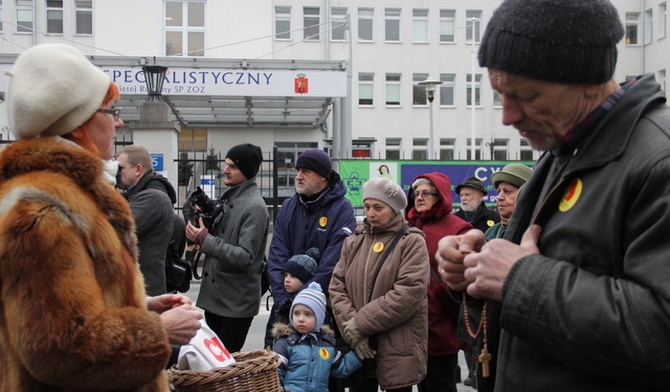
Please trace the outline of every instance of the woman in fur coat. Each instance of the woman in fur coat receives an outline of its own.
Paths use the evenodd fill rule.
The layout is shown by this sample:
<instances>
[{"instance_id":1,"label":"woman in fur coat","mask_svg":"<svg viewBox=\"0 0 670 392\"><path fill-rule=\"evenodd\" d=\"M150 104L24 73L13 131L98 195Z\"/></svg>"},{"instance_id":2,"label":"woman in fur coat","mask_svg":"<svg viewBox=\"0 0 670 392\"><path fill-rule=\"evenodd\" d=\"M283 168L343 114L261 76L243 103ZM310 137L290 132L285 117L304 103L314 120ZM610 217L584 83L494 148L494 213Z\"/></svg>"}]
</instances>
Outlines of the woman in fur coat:
<instances>
[{"instance_id":1,"label":"woman in fur coat","mask_svg":"<svg viewBox=\"0 0 670 392\"><path fill-rule=\"evenodd\" d=\"M143 280L138 267L134 223L127 203L105 179L113 178L115 168L105 174L103 161L112 159L115 129L124 126L114 106L119 97L118 89L103 72L94 66L77 50L67 45L37 45L23 53L10 71L7 102L10 128L19 141L0 151L0 392L95 390L134 391L168 391L164 369L171 350L158 314L148 311Z\"/></svg>"}]
</instances>

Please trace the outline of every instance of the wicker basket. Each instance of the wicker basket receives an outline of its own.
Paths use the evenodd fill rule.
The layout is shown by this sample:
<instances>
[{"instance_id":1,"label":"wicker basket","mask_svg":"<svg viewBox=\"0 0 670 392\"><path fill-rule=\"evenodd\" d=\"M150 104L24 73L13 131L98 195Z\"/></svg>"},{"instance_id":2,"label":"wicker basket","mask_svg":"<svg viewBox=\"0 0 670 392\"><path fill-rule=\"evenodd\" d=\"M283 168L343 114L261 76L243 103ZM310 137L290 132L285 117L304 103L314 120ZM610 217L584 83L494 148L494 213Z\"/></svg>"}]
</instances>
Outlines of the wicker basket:
<instances>
[{"instance_id":1,"label":"wicker basket","mask_svg":"<svg viewBox=\"0 0 670 392\"><path fill-rule=\"evenodd\" d=\"M168 375L171 390L181 392L197 392L204 391L227 392L272 392L281 391L277 369L280 363L278 355L271 351L255 350L246 352L240 352L232 354L236 362L228 366L205 371L168 369Z\"/></svg>"}]
</instances>

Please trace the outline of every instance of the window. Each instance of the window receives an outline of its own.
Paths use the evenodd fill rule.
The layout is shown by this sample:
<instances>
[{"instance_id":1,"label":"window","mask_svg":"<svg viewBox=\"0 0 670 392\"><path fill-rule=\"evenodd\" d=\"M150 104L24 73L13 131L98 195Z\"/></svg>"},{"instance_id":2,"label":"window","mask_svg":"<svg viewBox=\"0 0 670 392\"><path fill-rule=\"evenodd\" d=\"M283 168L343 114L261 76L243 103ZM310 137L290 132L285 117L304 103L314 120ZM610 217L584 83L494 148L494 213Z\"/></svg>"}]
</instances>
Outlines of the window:
<instances>
[{"instance_id":1,"label":"window","mask_svg":"<svg viewBox=\"0 0 670 392\"><path fill-rule=\"evenodd\" d=\"M656 79L657 83L659 83L663 91L667 91L665 86L666 72L664 68L663 70L659 70L656 74Z\"/></svg>"},{"instance_id":2,"label":"window","mask_svg":"<svg viewBox=\"0 0 670 392\"><path fill-rule=\"evenodd\" d=\"M649 9L645 11L644 16L644 44L646 45L651 43L653 39L653 13L652 9Z\"/></svg>"},{"instance_id":3,"label":"window","mask_svg":"<svg viewBox=\"0 0 670 392\"><path fill-rule=\"evenodd\" d=\"M290 39L291 37L291 29L290 20L291 6L275 6L275 39L279 40Z\"/></svg>"},{"instance_id":4,"label":"window","mask_svg":"<svg viewBox=\"0 0 670 392\"><path fill-rule=\"evenodd\" d=\"M455 74L440 74L440 80L444 83L439 86L439 96L440 106L454 106L455 79Z\"/></svg>"},{"instance_id":5,"label":"window","mask_svg":"<svg viewBox=\"0 0 670 392\"><path fill-rule=\"evenodd\" d=\"M455 139L449 138L440 138L439 141L440 144L439 149L439 159L443 161L450 161L454 160L455 144Z\"/></svg>"},{"instance_id":6,"label":"window","mask_svg":"<svg viewBox=\"0 0 670 392\"><path fill-rule=\"evenodd\" d=\"M178 135L178 139L179 151L207 152L207 129L182 129Z\"/></svg>"},{"instance_id":7,"label":"window","mask_svg":"<svg viewBox=\"0 0 670 392\"><path fill-rule=\"evenodd\" d=\"M3 17L2 6L2 0L0 0L0 32L4 31L2 20L3 20L2 15Z\"/></svg>"},{"instance_id":8,"label":"window","mask_svg":"<svg viewBox=\"0 0 670 392\"><path fill-rule=\"evenodd\" d=\"M352 158L371 158L371 142L367 140L352 140Z\"/></svg>"},{"instance_id":9,"label":"window","mask_svg":"<svg viewBox=\"0 0 670 392\"><path fill-rule=\"evenodd\" d=\"M358 8L358 41L373 41L373 8Z\"/></svg>"},{"instance_id":10,"label":"window","mask_svg":"<svg viewBox=\"0 0 670 392\"><path fill-rule=\"evenodd\" d=\"M401 74L397 73L388 73L385 75L386 85L386 98L385 102L387 106L400 106L400 98L401 88L400 84L401 78Z\"/></svg>"},{"instance_id":11,"label":"window","mask_svg":"<svg viewBox=\"0 0 670 392\"><path fill-rule=\"evenodd\" d=\"M424 86L417 83L424 81L428 78L428 73L414 73L413 76L413 105L420 105L425 106L428 104L426 91Z\"/></svg>"},{"instance_id":12,"label":"window","mask_svg":"<svg viewBox=\"0 0 670 392\"><path fill-rule=\"evenodd\" d=\"M205 12L205 3L197 1L167 1L165 4L165 19L166 55L171 56L204 56Z\"/></svg>"},{"instance_id":13,"label":"window","mask_svg":"<svg viewBox=\"0 0 670 392\"><path fill-rule=\"evenodd\" d=\"M85 34L92 35L92 0L76 0L75 3L76 10L75 11L75 34Z\"/></svg>"},{"instance_id":14,"label":"window","mask_svg":"<svg viewBox=\"0 0 670 392\"><path fill-rule=\"evenodd\" d=\"M639 19L640 15L639 13L626 13L626 28L625 41L627 45L638 45L638 37L640 25Z\"/></svg>"},{"instance_id":15,"label":"window","mask_svg":"<svg viewBox=\"0 0 670 392\"><path fill-rule=\"evenodd\" d=\"M385 41L390 42L400 42L400 24L401 10L394 8L386 8L385 11Z\"/></svg>"},{"instance_id":16,"label":"window","mask_svg":"<svg viewBox=\"0 0 670 392\"><path fill-rule=\"evenodd\" d=\"M500 94L496 91L494 89L493 94L493 101L494 107L502 107L502 98Z\"/></svg>"},{"instance_id":17,"label":"window","mask_svg":"<svg viewBox=\"0 0 670 392\"><path fill-rule=\"evenodd\" d=\"M46 25L47 33L52 34L63 34L63 0L46 0Z\"/></svg>"},{"instance_id":18,"label":"window","mask_svg":"<svg viewBox=\"0 0 670 392\"><path fill-rule=\"evenodd\" d=\"M391 160L397 160L401 159L400 154L401 138L386 138L385 145L386 143L386 158L384 159Z\"/></svg>"},{"instance_id":19,"label":"window","mask_svg":"<svg viewBox=\"0 0 670 392\"><path fill-rule=\"evenodd\" d=\"M318 41L320 32L320 7L303 7L303 18L304 40L313 40Z\"/></svg>"},{"instance_id":20,"label":"window","mask_svg":"<svg viewBox=\"0 0 670 392\"><path fill-rule=\"evenodd\" d=\"M481 106L481 86L482 74L475 74L475 82L473 87L472 78L472 74L468 73L467 76L467 82L466 91L467 95L466 102L467 106L472 106L472 90L474 87L475 102L475 106Z\"/></svg>"},{"instance_id":21,"label":"window","mask_svg":"<svg viewBox=\"0 0 670 392\"><path fill-rule=\"evenodd\" d=\"M450 10L440 9L440 30L439 34L441 43L454 43L455 16L455 10Z\"/></svg>"},{"instance_id":22,"label":"window","mask_svg":"<svg viewBox=\"0 0 670 392\"><path fill-rule=\"evenodd\" d=\"M428 138L414 138L413 141L412 160L428 160Z\"/></svg>"},{"instance_id":23,"label":"window","mask_svg":"<svg viewBox=\"0 0 670 392\"><path fill-rule=\"evenodd\" d=\"M467 141L467 152L466 159L469 160L481 160L481 151L482 139L475 139L475 155L476 156L472 157L472 138L468 138Z\"/></svg>"},{"instance_id":24,"label":"window","mask_svg":"<svg viewBox=\"0 0 670 392\"><path fill-rule=\"evenodd\" d=\"M358 76L359 85L358 89L359 95L358 100L358 104L361 105L372 106L374 102L373 100L374 86L374 73L359 73Z\"/></svg>"},{"instance_id":25,"label":"window","mask_svg":"<svg viewBox=\"0 0 670 392\"><path fill-rule=\"evenodd\" d=\"M481 28L481 11L477 10L466 10L466 42L472 42L473 38L473 22L474 24L474 42L480 42Z\"/></svg>"},{"instance_id":26,"label":"window","mask_svg":"<svg viewBox=\"0 0 670 392\"><path fill-rule=\"evenodd\" d=\"M344 41L347 28L347 16L347 7L332 7L331 12L331 41Z\"/></svg>"},{"instance_id":27,"label":"window","mask_svg":"<svg viewBox=\"0 0 670 392\"><path fill-rule=\"evenodd\" d=\"M659 4L658 9L658 23L657 27L658 35L658 39L664 38L666 36L667 16L667 10L666 3L664 2Z\"/></svg>"},{"instance_id":28,"label":"window","mask_svg":"<svg viewBox=\"0 0 670 392\"><path fill-rule=\"evenodd\" d=\"M509 139L494 139L486 143L490 150L490 160L503 161L508 159L508 147Z\"/></svg>"},{"instance_id":29,"label":"window","mask_svg":"<svg viewBox=\"0 0 670 392\"><path fill-rule=\"evenodd\" d=\"M296 173L294 169L298 156L307 149L319 147L316 142L274 142L277 147L278 177L278 186L281 187L294 189L295 183L294 181Z\"/></svg>"},{"instance_id":30,"label":"window","mask_svg":"<svg viewBox=\"0 0 670 392\"><path fill-rule=\"evenodd\" d=\"M413 42L418 43L428 43L428 9L413 9Z\"/></svg>"},{"instance_id":31,"label":"window","mask_svg":"<svg viewBox=\"0 0 670 392\"><path fill-rule=\"evenodd\" d=\"M30 33L33 32L33 4L32 0L16 0L16 31L20 33L21 32L26 32Z\"/></svg>"},{"instance_id":32,"label":"window","mask_svg":"<svg viewBox=\"0 0 670 392\"><path fill-rule=\"evenodd\" d=\"M520 150L519 159L522 160L526 161L530 161L534 160L533 155L533 151L531 147L529 145L527 140L525 139L521 139L520 142Z\"/></svg>"}]
</instances>

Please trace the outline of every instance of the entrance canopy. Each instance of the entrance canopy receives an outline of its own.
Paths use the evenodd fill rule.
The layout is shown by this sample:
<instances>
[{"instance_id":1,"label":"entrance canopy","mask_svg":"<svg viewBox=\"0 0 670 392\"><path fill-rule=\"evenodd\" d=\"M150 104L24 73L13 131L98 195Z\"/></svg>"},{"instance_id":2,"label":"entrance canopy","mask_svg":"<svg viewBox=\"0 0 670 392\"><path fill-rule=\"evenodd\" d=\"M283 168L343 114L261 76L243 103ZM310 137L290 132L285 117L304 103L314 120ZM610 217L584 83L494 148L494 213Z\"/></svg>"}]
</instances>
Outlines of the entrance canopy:
<instances>
[{"instance_id":1,"label":"entrance canopy","mask_svg":"<svg viewBox=\"0 0 670 392\"><path fill-rule=\"evenodd\" d=\"M171 106L174 120L190 128L223 127L263 127L318 128L325 122L331 110L332 98L347 96L346 63L341 62L270 60L264 61L162 58L155 60L156 64L168 67L162 90L162 98ZM117 105L122 111L122 118L126 121L139 120L139 109L148 96L141 62L154 64L154 60L135 59L136 65L126 66L108 63L119 61L116 57L104 58L95 57L91 60L108 74L121 90L122 100Z\"/></svg>"},{"instance_id":2,"label":"entrance canopy","mask_svg":"<svg viewBox=\"0 0 670 392\"><path fill-rule=\"evenodd\" d=\"M196 128L225 127L245 128L256 127L317 128L325 122L332 108L333 98L347 96L346 61L276 60L233 60L200 58L162 57L88 56L91 62L102 69L120 88L123 99L115 106L121 109L121 115L124 121L138 121L141 106L148 97L142 66L155 64L168 67L162 90L162 99L170 105L174 122L178 121L182 127ZM7 91L8 76L3 71L11 68L18 55L2 54L0 58L0 96Z\"/></svg>"}]
</instances>

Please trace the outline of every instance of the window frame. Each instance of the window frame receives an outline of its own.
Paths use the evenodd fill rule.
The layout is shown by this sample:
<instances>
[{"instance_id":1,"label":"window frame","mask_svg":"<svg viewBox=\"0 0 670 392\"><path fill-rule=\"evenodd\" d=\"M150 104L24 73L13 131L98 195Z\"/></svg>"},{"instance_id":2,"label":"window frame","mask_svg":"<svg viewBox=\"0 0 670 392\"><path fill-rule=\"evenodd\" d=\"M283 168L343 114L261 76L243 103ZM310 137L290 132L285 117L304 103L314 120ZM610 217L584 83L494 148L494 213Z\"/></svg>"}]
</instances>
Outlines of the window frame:
<instances>
[{"instance_id":1,"label":"window frame","mask_svg":"<svg viewBox=\"0 0 670 392\"><path fill-rule=\"evenodd\" d=\"M641 16L640 12L626 12L625 17L625 44L628 46L640 46L640 36ZM634 38L635 42L631 42Z\"/></svg>"},{"instance_id":2,"label":"window frame","mask_svg":"<svg viewBox=\"0 0 670 392\"><path fill-rule=\"evenodd\" d=\"M401 26L402 12L402 8L384 8L384 42L391 43L398 43L402 42ZM397 28L397 39L391 39L396 37L394 36L389 39L389 34L394 33L394 31L389 29L391 23Z\"/></svg>"},{"instance_id":3,"label":"window frame","mask_svg":"<svg viewBox=\"0 0 670 392\"><path fill-rule=\"evenodd\" d=\"M64 15L63 0L44 0L45 4L45 11L44 15L45 19L45 30L48 35L63 35L64 31ZM54 3L59 3L61 6L55 6Z\"/></svg>"},{"instance_id":4,"label":"window frame","mask_svg":"<svg viewBox=\"0 0 670 392\"><path fill-rule=\"evenodd\" d=\"M455 43L455 34L456 12L454 9L440 9L440 17L439 24L440 28L439 35L439 39L440 43ZM446 34L445 31L451 31L451 34Z\"/></svg>"},{"instance_id":5,"label":"window frame","mask_svg":"<svg viewBox=\"0 0 670 392\"><path fill-rule=\"evenodd\" d=\"M397 73L390 72L385 74L385 107L400 107L402 103L402 91L401 87L402 79L402 73ZM392 93L396 93L397 97L397 102L389 99L392 98L388 95ZM397 80L394 79L397 77Z\"/></svg>"},{"instance_id":6,"label":"window frame","mask_svg":"<svg viewBox=\"0 0 670 392\"><path fill-rule=\"evenodd\" d=\"M443 83L439 87L439 107L456 107L456 73L440 73L440 79ZM448 104L443 101L448 98L451 97L451 103Z\"/></svg>"},{"instance_id":7,"label":"window frame","mask_svg":"<svg viewBox=\"0 0 670 392\"><path fill-rule=\"evenodd\" d=\"M347 37L346 38L347 24L347 16L348 8L340 6L332 6L331 9L331 19L330 40L333 42L345 42ZM336 33L340 33L341 31L341 36L335 37ZM341 14L338 13L343 11L343 13Z\"/></svg>"},{"instance_id":8,"label":"window frame","mask_svg":"<svg viewBox=\"0 0 670 392\"><path fill-rule=\"evenodd\" d=\"M358 15L357 22L358 20L357 29L357 36L358 42L374 42L374 8L358 8ZM369 21L370 38L369 39L361 37L362 28L362 24L366 24L366 21Z\"/></svg>"},{"instance_id":9,"label":"window frame","mask_svg":"<svg viewBox=\"0 0 670 392\"><path fill-rule=\"evenodd\" d=\"M274 39L278 41L291 41L291 5L274 5ZM281 22L287 23L287 29L280 31L279 26ZM281 35L286 35L286 37L280 36ZM286 12L278 12L280 11L288 11Z\"/></svg>"},{"instance_id":10,"label":"window frame","mask_svg":"<svg viewBox=\"0 0 670 392\"><path fill-rule=\"evenodd\" d=\"M164 52L166 56L179 57L204 57L206 49L205 47L206 39L206 1L192 0L170 0L164 2ZM170 14L168 9L169 5L179 5L181 8L180 15L180 21L174 22L182 24L175 24L171 23ZM180 50L174 49L168 51L168 46L171 42L176 41L176 37L180 37ZM195 21L201 21L203 25L191 24ZM191 14L198 13L195 17ZM202 7L200 10L194 7Z\"/></svg>"},{"instance_id":11,"label":"window frame","mask_svg":"<svg viewBox=\"0 0 670 392\"><path fill-rule=\"evenodd\" d=\"M427 107L429 103L428 100L428 95L424 86L417 83L427 80L430 74L426 72L424 73L412 73L412 105L416 107Z\"/></svg>"},{"instance_id":12,"label":"window frame","mask_svg":"<svg viewBox=\"0 0 670 392\"><path fill-rule=\"evenodd\" d=\"M75 0L75 8L74 27L75 35L89 35L89 36L93 34L93 17L92 0ZM87 16L89 20L87 21L90 28L90 32L82 31L82 25L85 25L80 18L83 18Z\"/></svg>"},{"instance_id":13,"label":"window frame","mask_svg":"<svg viewBox=\"0 0 670 392\"><path fill-rule=\"evenodd\" d=\"M358 72L358 106L369 107L374 106L374 73L368 72ZM369 98L367 97L367 93L365 98L369 99L370 103L364 103L360 102L364 99L364 94L361 93L364 89L370 92Z\"/></svg>"},{"instance_id":14,"label":"window frame","mask_svg":"<svg viewBox=\"0 0 670 392\"><path fill-rule=\"evenodd\" d=\"M474 40L475 43L480 43L481 38L482 14L482 10L467 9L466 12L466 43L472 43L472 28L473 18L475 18L475 27L474 31L475 35ZM473 16L474 13L477 16Z\"/></svg>"},{"instance_id":15,"label":"window frame","mask_svg":"<svg viewBox=\"0 0 670 392\"><path fill-rule=\"evenodd\" d=\"M482 107L482 73L476 73L475 76L474 87L471 79L473 74L469 73L466 76L466 107L472 107L470 100L471 100L471 88L475 87L475 107Z\"/></svg>"},{"instance_id":16,"label":"window frame","mask_svg":"<svg viewBox=\"0 0 670 392\"><path fill-rule=\"evenodd\" d=\"M429 9L425 8L413 8L412 11L412 42L415 43L422 44L429 43L429 18L430 14ZM422 37L417 37L417 29L421 29L420 33L424 36ZM422 13L425 12L425 15L417 15L417 13Z\"/></svg>"},{"instance_id":17,"label":"window frame","mask_svg":"<svg viewBox=\"0 0 670 392\"><path fill-rule=\"evenodd\" d=\"M320 26L321 16L320 7L308 6L303 6L303 40L309 42L316 42L320 41L321 30ZM311 13L307 13L308 10L311 11L317 10L316 14Z\"/></svg>"},{"instance_id":18,"label":"window frame","mask_svg":"<svg viewBox=\"0 0 670 392\"><path fill-rule=\"evenodd\" d=\"M21 34L32 34L35 28L34 23L34 13L35 11L33 5L32 0L15 0L15 8L16 22L15 29L16 33Z\"/></svg>"}]
</instances>

